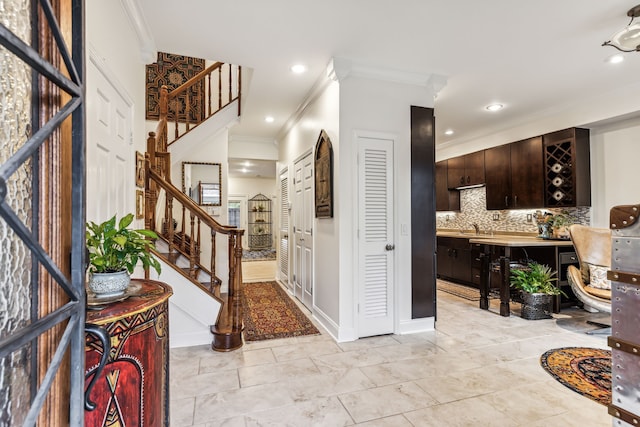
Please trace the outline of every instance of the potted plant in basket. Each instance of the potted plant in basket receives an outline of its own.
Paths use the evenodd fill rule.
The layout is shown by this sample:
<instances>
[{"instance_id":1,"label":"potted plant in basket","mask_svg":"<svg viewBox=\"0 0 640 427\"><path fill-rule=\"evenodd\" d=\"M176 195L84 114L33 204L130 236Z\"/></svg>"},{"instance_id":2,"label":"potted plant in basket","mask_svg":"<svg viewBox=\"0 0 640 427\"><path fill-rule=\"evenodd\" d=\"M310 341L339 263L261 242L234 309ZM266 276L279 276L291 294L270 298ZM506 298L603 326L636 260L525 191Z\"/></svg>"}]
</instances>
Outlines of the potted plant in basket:
<instances>
[{"instance_id":1,"label":"potted plant in basket","mask_svg":"<svg viewBox=\"0 0 640 427\"><path fill-rule=\"evenodd\" d=\"M554 282L558 279L555 277L556 273L547 265L532 262L522 269L515 269L511 270L510 281L512 287L521 291L522 303L521 317L530 320L535 320L549 318L552 311L553 301L554 296L564 294L564 293Z\"/></svg>"},{"instance_id":2,"label":"potted plant in basket","mask_svg":"<svg viewBox=\"0 0 640 427\"><path fill-rule=\"evenodd\" d=\"M116 225L116 216L99 224L92 222L87 223L86 238L86 243L89 259L89 276L88 287L99 297L113 296L122 294L129 284L130 276L138 262L142 262L144 268L153 267L159 275L162 267L150 251L154 244L149 238L158 238L155 232L143 229L135 230L128 228L133 220L133 214L128 214L120 219Z\"/></svg>"}]
</instances>

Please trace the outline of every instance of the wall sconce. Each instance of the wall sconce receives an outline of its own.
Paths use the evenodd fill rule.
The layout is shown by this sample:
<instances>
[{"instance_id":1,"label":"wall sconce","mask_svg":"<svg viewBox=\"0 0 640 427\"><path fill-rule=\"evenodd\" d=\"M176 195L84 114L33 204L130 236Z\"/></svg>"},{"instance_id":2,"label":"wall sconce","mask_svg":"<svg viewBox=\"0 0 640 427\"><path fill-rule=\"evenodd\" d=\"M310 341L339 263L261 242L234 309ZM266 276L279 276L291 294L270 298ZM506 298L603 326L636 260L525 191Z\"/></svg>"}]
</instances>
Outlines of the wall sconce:
<instances>
[{"instance_id":1,"label":"wall sconce","mask_svg":"<svg viewBox=\"0 0 640 427\"><path fill-rule=\"evenodd\" d=\"M640 16L640 4L632 8L627 12L627 16L631 17L630 23L625 27L612 35L609 41L604 42L601 46L611 46L623 52L627 52L640 51L640 21L634 23L634 19Z\"/></svg>"}]
</instances>

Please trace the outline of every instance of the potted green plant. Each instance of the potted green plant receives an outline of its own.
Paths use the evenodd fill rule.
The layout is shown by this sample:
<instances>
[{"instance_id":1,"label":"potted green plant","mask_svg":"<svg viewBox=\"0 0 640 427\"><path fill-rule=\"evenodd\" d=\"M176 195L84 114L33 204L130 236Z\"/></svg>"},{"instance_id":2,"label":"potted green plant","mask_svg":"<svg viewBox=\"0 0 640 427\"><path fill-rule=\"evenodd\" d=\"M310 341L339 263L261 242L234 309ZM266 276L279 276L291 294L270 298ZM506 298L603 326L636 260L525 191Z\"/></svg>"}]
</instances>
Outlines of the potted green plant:
<instances>
[{"instance_id":1,"label":"potted green plant","mask_svg":"<svg viewBox=\"0 0 640 427\"><path fill-rule=\"evenodd\" d=\"M121 218L116 224L116 216L99 224L88 222L86 232L86 243L89 259L89 277L88 286L96 295L102 297L122 294L129 284L130 276L140 260L144 268L153 267L159 275L162 268L150 250L154 245L153 241L147 238L156 239L157 235L153 231L142 229L135 230L128 228L133 220L133 214L129 214Z\"/></svg>"},{"instance_id":2,"label":"potted green plant","mask_svg":"<svg viewBox=\"0 0 640 427\"><path fill-rule=\"evenodd\" d=\"M551 220L553 233L553 238L566 239L570 239L569 234L568 227L574 223L574 219L567 212L562 212L562 213L554 215Z\"/></svg>"},{"instance_id":3,"label":"potted green plant","mask_svg":"<svg viewBox=\"0 0 640 427\"><path fill-rule=\"evenodd\" d=\"M564 293L555 283L558 278L554 277L557 274L547 265L540 264L536 262L530 262L525 269L511 269L510 283L513 288L520 290L522 299L522 304L521 317L526 319L533 320L543 319L551 317L554 296L564 294Z\"/></svg>"}]
</instances>

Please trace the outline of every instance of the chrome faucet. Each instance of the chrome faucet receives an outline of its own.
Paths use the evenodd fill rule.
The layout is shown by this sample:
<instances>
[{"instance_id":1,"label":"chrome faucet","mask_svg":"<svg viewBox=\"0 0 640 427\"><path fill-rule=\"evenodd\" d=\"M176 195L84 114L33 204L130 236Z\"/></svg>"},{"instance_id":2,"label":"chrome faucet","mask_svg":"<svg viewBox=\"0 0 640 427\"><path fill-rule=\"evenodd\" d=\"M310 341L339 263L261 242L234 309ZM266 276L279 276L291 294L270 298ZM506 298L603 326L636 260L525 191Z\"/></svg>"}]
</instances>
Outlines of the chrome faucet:
<instances>
[{"instance_id":1,"label":"chrome faucet","mask_svg":"<svg viewBox=\"0 0 640 427\"><path fill-rule=\"evenodd\" d=\"M475 233L477 236L480 232L479 227L477 223L472 223L472 225L475 231Z\"/></svg>"}]
</instances>

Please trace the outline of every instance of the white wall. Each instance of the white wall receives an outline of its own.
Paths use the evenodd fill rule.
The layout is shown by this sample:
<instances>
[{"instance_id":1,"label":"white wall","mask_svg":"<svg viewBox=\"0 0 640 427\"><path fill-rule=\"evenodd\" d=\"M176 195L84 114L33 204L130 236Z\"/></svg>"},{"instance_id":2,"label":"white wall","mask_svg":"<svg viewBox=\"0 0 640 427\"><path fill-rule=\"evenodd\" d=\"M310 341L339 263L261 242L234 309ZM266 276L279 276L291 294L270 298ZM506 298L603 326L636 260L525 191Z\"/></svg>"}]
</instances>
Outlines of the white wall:
<instances>
[{"instance_id":1,"label":"white wall","mask_svg":"<svg viewBox=\"0 0 640 427\"><path fill-rule=\"evenodd\" d=\"M253 178L229 178L229 189L228 194L239 195L246 195L249 199L260 193L272 199L277 196L277 182L276 178L259 178L255 177ZM272 211L277 207L273 204Z\"/></svg>"},{"instance_id":2,"label":"white wall","mask_svg":"<svg viewBox=\"0 0 640 427\"><path fill-rule=\"evenodd\" d=\"M406 83L398 83L398 75L386 70L376 70L367 77L348 61L333 68L334 62L328 69L339 81L319 82L316 88L321 87L319 94L310 96L310 101L293 125L280 141L280 170L287 165L291 171L294 160L313 148L321 129L325 130L331 140L334 152L334 218L314 220L314 290L313 313L340 342L358 338L357 311L357 255L356 251L357 196L356 132L364 132L392 135L394 140L395 192L394 233L396 237L395 294L396 332L419 328L408 325L420 323L423 319L411 320L411 235L400 236L401 224L410 226L411 216L409 207L411 202L410 179L410 105L433 107L434 92L426 75L420 82L405 78ZM433 325L432 318L431 322L421 323Z\"/></svg>"},{"instance_id":3,"label":"white wall","mask_svg":"<svg viewBox=\"0 0 640 427\"><path fill-rule=\"evenodd\" d=\"M356 306L357 301L358 265L356 230L358 218L357 192L356 133L370 132L392 135L394 139L394 184L395 198L394 225L395 263L394 267L396 332L420 330L423 325L433 325L432 319L423 323L424 319L411 319L411 209L411 133L410 106L433 107L434 91L425 76L424 84L412 83L407 78L407 83L363 77L353 72L340 79L340 138L338 170L336 177L340 223L339 245L340 255L339 283L340 319L340 339L356 339L358 330ZM407 226L408 235L401 235L401 225Z\"/></svg>"},{"instance_id":4,"label":"white wall","mask_svg":"<svg viewBox=\"0 0 640 427\"><path fill-rule=\"evenodd\" d=\"M636 118L594 128L591 131L591 160L592 204L592 224L596 227L609 228L609 213L611 208L618 205L640 204L640 180L636 175L638 168L638 159L640 159L640 119Z\"/></svg>"},{"instance_id":5,"label":"white wall","mask_svg":"<svg viewBox=\"0 0 640 427\"><path fill-rule=\"evenodd\" d=\"M339 126L339 84L324 77L318 86L322 88L310 97L309 103L285 135L279 141L279 152L278 175L284 167L288 167L289 177L289 200L293 202L293 163L304 154L313 150L321 130L325 130L330 138L334 152L334 165L340 163L339 150L340 145ZM340 202L334 193L334 217L314 220L313 230L314 236L313 261L313 310L315 315L321 317L327 329L336 335L339 322L339 282L338 267L340 263L339 236L339 227L340 215L338 208ZM339 190L342 186L337 168L334 167L334 189ZM290 252L289 257L291 267L293 262L293 245L289 245ZM289 236L293 235L290 231Z\"/></svg>"}]
</instances>

